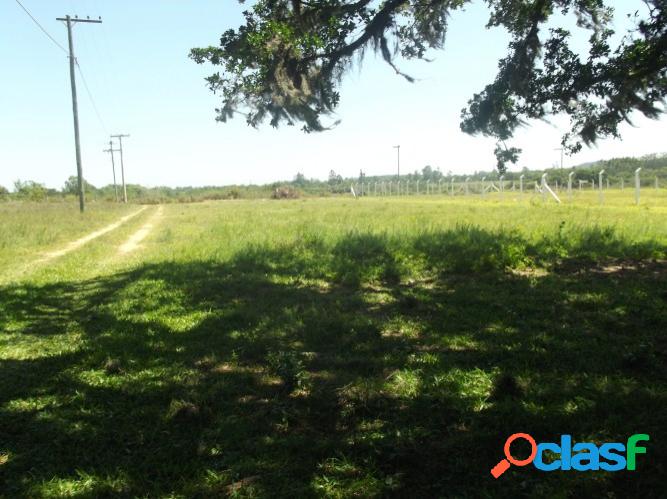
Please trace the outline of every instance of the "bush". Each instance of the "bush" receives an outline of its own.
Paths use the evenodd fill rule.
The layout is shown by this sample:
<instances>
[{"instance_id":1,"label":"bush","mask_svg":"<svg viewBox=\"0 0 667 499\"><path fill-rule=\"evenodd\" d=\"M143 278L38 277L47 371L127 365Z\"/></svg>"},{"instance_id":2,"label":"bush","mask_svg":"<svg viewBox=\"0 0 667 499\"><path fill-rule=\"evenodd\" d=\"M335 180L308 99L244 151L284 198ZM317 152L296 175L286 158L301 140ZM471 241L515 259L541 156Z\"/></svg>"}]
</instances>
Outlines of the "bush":
<instances>
[{"instance_id":1,"label":"bush","mask_svg":"<svg viewBox=\"0 0 667 499\"><path fill-rule=\"evenodd\" d=\"M224 198L227 199L237 199L241 198L241 194L239 190L234 188L227 192Z\"/></svg>"},{"instance_id":2,"label":"bush","mask_svg":"<svg viewBox=\"0 0 667 499\"><path fill-rule=\"evenodd\" d=\"M292 187L287 186L283 186L275 189L272 194L272 199L296 199L300 197L300 192Z\"/></svg>"},{"instance_id":3,"label":"bush","mask_svg":"<svg viewBox=\"0 0 667 499\"><path fill-rule=\"evenodd\" d=\"M270 372L275 375L281 378L287 391L291 391L295 388L299 388L303 387L308 379L308 374L305 369L304 364L298 352L292 351L278 351L267 354L267 361Z\"/></svg>"},{"instance_id":4,"label":"bush","mask_svg":"<svg viewBox=\"0 0 667 499\"><path fill-rule=\"evenodd\" d=\"M17 180L15 183L15 188L18 198L34 201L44 201L47 197L47 190L45 186L39 183L32 181L24 181Z\"/></svg>"}]
</instances>

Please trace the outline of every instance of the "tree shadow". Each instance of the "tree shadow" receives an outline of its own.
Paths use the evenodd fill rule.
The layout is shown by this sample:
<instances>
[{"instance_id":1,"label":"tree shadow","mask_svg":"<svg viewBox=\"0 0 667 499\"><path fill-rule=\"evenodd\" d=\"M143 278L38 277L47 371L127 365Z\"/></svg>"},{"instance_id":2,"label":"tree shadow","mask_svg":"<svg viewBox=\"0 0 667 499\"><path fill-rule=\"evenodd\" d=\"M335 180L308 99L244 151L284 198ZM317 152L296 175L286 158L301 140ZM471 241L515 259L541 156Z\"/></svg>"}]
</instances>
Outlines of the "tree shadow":
<instances>
[{"instance_id":1,"label":"tree shadow","mask_svg":"<svg viewBox=\"0 0 667 499\"><path fill-rule=\"evenodd\" d=\"M606 494L656 496L665 477L665 451L653 444L635 472L543 473L531 467L510 470L499 484L488 470L501 459L504 439L522 430L544 441L556 441L564 432L581 441L623 441L633 433L650 433L652 443L665 438L667 284L664 263L569 268L554 257L553 243L530 244L516 235L460 227L404 240L376 234L350 234L331 245L316 238L278 247L252 246L227 261L164 262L86 281L35 285L23 283L0 288L0 325L4 336L0 348L0 418L1 488L8 497L46 495L45 491L78 496L131 495L365 496L462 497ZM553 262L554 272L507 271L538 260ZM642 253L611 235L615 256ZM584 236L586 244L568 249L567 258L579 259L596 236Z\"/></svg>"}]
</instances>

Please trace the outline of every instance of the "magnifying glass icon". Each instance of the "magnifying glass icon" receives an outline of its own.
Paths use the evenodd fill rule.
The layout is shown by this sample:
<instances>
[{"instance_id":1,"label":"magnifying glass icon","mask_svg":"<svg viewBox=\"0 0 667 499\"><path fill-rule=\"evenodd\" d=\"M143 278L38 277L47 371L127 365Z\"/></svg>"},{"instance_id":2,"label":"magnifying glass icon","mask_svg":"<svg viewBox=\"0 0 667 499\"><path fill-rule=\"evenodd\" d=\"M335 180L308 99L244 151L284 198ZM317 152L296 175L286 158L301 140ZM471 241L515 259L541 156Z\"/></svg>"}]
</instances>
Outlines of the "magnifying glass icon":
<instances>
[{"instance_id":1,"label":"magnifying glass icon","mask_svg":"<svg viewBox=\"0 0 667 499\"><path fill-rule=\"evenodd\" d=\"M536 442L532 436L526 433L515 433L510 436L505 443L504 448L504 452L506 459L502 459L498 464L491 469L491 473L497 480L504 472L508 470L511 464L517 466L525 466L531 463L535 458L537 451L537 446ZM531 446L531 453L528 458L521 460L515 459L510 452L510 447L513 442L520 438L521 438L529 442Z\"/></svg>"}]
</instances>

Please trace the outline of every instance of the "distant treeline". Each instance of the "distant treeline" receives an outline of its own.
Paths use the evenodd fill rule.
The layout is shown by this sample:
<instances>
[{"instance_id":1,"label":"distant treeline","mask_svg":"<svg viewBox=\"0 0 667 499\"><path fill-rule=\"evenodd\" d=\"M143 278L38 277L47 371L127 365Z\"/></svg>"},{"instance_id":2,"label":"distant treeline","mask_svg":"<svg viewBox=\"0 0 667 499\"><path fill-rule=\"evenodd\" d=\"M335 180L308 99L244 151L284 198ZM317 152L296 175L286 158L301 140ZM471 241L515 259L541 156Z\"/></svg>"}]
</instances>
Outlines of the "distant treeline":
<instances>
[{"instance_id":1,"label":"distant treeline","mask_svg":"<svg viewBox=\"0 0 667 499\"><path fill-rule=\"evenodd\" d=\"M327 180L307 179L302 173L298 173L293 180L260 185L244 185L189 187L148 187L132 184L126 186L129 201L142 203L195 202L208 200L268 198L322 197L349 193L351 185L367 184L395 181L397 175L367 176L361 170L359 176L354 178L344 178L332 170ZM507 181L518 181L521 174L526 182L539 181L543 173L547 172L549 182L566 183L570 172L575 171L575 183L579 180L595 181L600 170L604 168L606 177L614 185L618 185L622 179L629 185L637 168L642 168L641 181L643 185L652 185L658 176L662 185L667 185L667 153L647 155L639 158L618 158L579 165L571 168L553 168L545 170L532 170L525 168L519 172L507 172L503 178ZM52 189L33 181L15 181L12 192L0 185L0 200L60 201L74 198L77 193L77 177L70 177L61 189ZM484 176L488 180L499 179L498 171L479 171L466 175L456 175L427 165L422 170L401 175L401 180L441 182L480 181ZM85 192L88 200L112 201L116 199L116 190L113 185L97 187L85 181ZM117 186L118 197L122 200L122 188Z\"/></svg>"}]
</instances>

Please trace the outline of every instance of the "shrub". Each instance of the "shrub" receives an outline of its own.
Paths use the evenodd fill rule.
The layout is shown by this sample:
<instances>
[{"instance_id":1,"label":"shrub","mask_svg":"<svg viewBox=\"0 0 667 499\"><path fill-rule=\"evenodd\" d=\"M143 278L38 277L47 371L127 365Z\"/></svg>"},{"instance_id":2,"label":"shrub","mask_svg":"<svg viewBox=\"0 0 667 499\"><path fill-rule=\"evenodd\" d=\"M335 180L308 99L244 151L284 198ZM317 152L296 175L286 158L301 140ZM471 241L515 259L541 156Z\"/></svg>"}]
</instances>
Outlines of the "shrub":
<instances>
[{"instance_id":1,"label":"shrub","mask_svg":"<svg viewBox=\"0 0 667 499\"><path fill-rule=\"evenodd\" d=\"M18 198L34 201L41 201L46 199L47 195L47 190L45 186L33 181L24 181L17 180L14 185Z\"/></svg>"},{"instance_id":2,"label":"shrub","mask_svg":"<svg viewBox=\"0 0 667 499\"><path fill-rule=\"evenodd\" d=\"M304 364L298 352L292 351L278 351L269 353L267 357L267 362L271 373L281 378L287 391L291 391L295 388L304 386L308 378L308 374L304 367Z\"/></svg>"},{"instance_id":3,"label":"shrub","mask_svg":"<svg viewBox=\"0 0 667 499\"><path fill-rule=\"evenodd\" d=\"M299 191L291 187L287 186L282 186L275 189L272 194L272 199L296 199L300 197Z\"/></svg>"}]
</instances>

